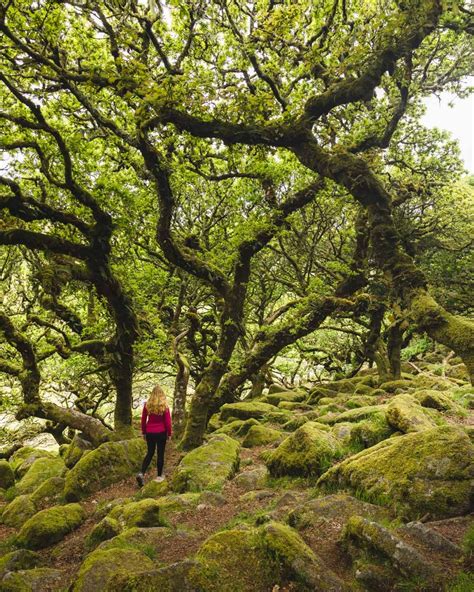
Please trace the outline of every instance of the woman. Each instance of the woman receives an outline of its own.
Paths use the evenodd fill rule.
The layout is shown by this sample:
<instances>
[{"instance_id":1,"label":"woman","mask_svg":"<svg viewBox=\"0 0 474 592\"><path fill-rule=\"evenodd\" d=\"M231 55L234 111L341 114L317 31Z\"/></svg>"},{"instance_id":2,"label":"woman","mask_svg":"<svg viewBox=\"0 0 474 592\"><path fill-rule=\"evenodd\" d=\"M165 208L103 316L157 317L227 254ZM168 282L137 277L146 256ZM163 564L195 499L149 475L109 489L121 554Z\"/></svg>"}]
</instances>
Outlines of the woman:
<instances>
[{"instance_id":1,"label":"woman","mask_svg":"<svg viewBox=\"0 0 474 592\"><path fill-rule=\"evenodd\" d=\"M157 450L157 476L155 480L159 482L165 480L162 475L164 462L164 456L166 441L171 437L172 433L171 418L164 391L159 385L156 385L153 390L148 400L143 407L141 422L142 435L146 439L148 451L143 461L141 472L136 477L139 487L142 487L144 483L144 475L153 457L155 449Z\"/></svg>"}]
</instances>

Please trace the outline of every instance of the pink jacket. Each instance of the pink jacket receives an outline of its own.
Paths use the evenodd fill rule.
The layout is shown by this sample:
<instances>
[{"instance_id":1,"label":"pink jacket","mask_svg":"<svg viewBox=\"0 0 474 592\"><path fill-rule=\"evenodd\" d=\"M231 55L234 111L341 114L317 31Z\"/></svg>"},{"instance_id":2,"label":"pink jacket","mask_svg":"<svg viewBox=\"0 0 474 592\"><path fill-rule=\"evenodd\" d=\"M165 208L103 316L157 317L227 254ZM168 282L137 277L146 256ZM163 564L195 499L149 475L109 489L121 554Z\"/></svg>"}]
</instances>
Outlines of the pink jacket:
<instances>
[{"instance_id":1,"label":"pink jacket","mask_svg":"<svg viewBox=\"0 0 474 592\"><path fill-rule=\"evenodd\" d=\"M171 414L168 407L163 414L157 414L149 413L145 404L142 411L141 424L142 434L153 433L167 432L168 437L171 437L172 433Z\"/></svg>"}]
</instances>

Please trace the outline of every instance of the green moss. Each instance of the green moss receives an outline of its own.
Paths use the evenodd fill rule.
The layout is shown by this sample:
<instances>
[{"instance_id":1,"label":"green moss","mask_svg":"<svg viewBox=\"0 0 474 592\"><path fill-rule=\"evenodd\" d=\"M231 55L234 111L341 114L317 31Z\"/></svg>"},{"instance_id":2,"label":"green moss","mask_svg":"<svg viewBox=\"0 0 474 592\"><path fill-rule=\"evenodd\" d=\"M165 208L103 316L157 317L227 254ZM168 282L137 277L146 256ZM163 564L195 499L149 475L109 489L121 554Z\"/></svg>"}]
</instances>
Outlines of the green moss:
<instances>
[{"instance_id":1,"label":"green moss","mask_svg":"<svg viewBox=\"0 0 474 592\"><path fill-rule=\"evenodd\" d=\"M474 588L474 573L460 573L450 582L446 589L446 592L471 592Z\"/></svg>"},{"instance_id":2,"label":"green moss","mask_svg":"<svg viewBox=\"0 0 474 592\"><path fill-rule=\"evenodd\" d=\"M129 528L134 526L141 527L166 526L167 523L163 516L162 508L158 500L152 499L144 499L139 501L126 503L125 505L120 505L113 508L108 517L116 520L123 526Z\"/></svg>"},{"instance_id":3,"label":"green moss","mask_svg":"<svg viewBox=\"0 0 474 592\"><path fill-rule=\"evenodd\" d=\"M64 491L66 501L75 501L85 498L90 494L111 484L118 482L139 470L146 451L146 444L142 438L133 438L135 439L113 442L106 442L80 459L78 463L67 473Z\"/></svg>"},{"instance_id":4,"label":"green moss","mask_svg":"<svg viewBox=\"0 0 474 592\"><path fill-rule=\"evenodd\" d=\"M252 418L259 419L265 418L268 414L275 411L274 406L269 404L255 401L250 402L241 402L223 405L221 409L220 416L221 420L224 421L231 417L239 419L248 419Z\"/></svg>"},{"instance_id":5,"label":"green moss","mask_svg":"<svg viewBox=\"0 0 474 592\"><path fill-rule=\"evenodd\" d=\"M26 446L19 449L10 457L9 462L12 468L17 475L21 477L28 469L34 461L39 458L53 458L53 456L50 452L43 450ZM29 461L25 466L24 470L22 472L21 467L27 460Z\"/></svg>"},{"instance_id":6,"label":"green moss","mask_svg":"<svg viewBox=\"0 0 474 592\"><path fill-rule=\"evenodd\" d=\"M122 528L117 520L108 516L106 516L97 524L89 534L85 541L85 548L87 552L89 552L96 548L101 542L108 540L120 534Z\"/></svg>"},{"instance_id":7,"label":"green moss","mask_svg":"<svg viewBox=\"0 0 474 592\"><path fill-rule=\"evenodd\" d=\"M41 567L28 570L23 570L16 572L11 572L5 575L1 582L1 588L2 592L34 592L44 590L51 592L63 592L64 588L64 572L54 569Z\"/></svg>"},{"instance_id":8,"label":"green moss","mask_svg":"<svg viewBox=\"0 0 474 592\"><path fill-rule=\"evenodd\" d=\"M326 397L334 397L338 395L338 392L326 387L319 386L312 389L309 394L307 401L310 404L317 404L321 398Z\"/></svg>"},{"instance_id":9,"label":"green moss","mask_svg":"<svg viewBox=\"0 0 474 592\"><path fill-rule=\"evenodd\" d=\"M220 420L220 412L216 413L214 413L210 418L208 422L207 428L209 432L213 432L218 429L222 426L222 422Z\"/></svg>"},{"instance_id":10,"label":"green moss","mask_svg":"<svg viewBox=\"0 0 474 592\"><path fill-rule=\"evenodd\" d=\"M465 410L453 400L448 392L443 392L432 390L422 390L414 392L414 396L421 405L425 407L454 414L461 416L465 416Z\"/></svg>"},{"instance_id":11,"label":"green moss","mask_svg":"<svg viewBox=\"0 0 474 592\"><path fill-rule=\"evenodd\" d=\"M211 490L219 490L226 480L232 477L238 468L240 446L239 442L224 434L214 436L205 444L193 450L184 456L174 473L172 481L172 489L177 492Z\"/></svg>"},{"instance_id":12,"label":"green moss","mask_svg":"<svg viewBox=\"0 0 474 592\"><path fill-rule=\"evenodd\" d=\"M365 419L369 419L374 416L377 416L386 411L386 405L371 405L352 409L339 413L330 414L319 418L318 422L330 425L341 422L358 422Z\"/></svg>"},{"instance_id":13,"label":"green moss","mask_svg":"<svg viewBox=\"0 0 474 592\"><path fill-rule=\"evenodd\" d=\"M8 553L0 558L0 581L6 572L25 570L41 566L45 560L37 553L24 549L20 549Z\"/></svg>"},{"instance_id":14,"label":"green moss","mask_svg":"<svg viewBox=\"0 0 474 592\"><path fill-rule=\"evenodd\" d=\"M65 479L62 477L56 476L58 477L52 477L44 482L36 489L35 489L31 495L31 500L38 509L42 509L47 506L61 502L65 483Z\"/></svg>"},{"instance_id":15,"label":"green moss","mask_svg":"<svg viewBox=\"0 0 474 592\"><path fill-rule=\"evenodd\" d=\"M294 431L309 421L310 421L308 417L302 416L297 416L295 417L289 421L283 424L282 427L285 431Z\"/></svg>"},{"instance_id":16,"label":"green moss","mask_svg":"<svg viewBox=\"0 0 474 592\"><path fill-rule=\"evenodd\" d=\"M318 486L332 488L339 487L348 488L357 493L361 491L367 500L392 506L402 515L408 518L415 519L428 513L434 518L438 518L461 515L469 511L470 505L472 470L474 459L474 447L463 430L453 427L440 427L388 439L343 461L326 472L318 481Z\"/></svg>"},{"instance_id":17,"label":"green moss","mask_svg":"<svg viewBox=\"0 0 474 592\"><path fill-rule=\"evenodd\" d=\"M40 511L31 518L22 526L17 539L18 546L34 550L44 548L52 545L63 539L68 534L80 526L85 519L85 513L82 507L78 504L70 504L63 506L55 506L51 508Z\"/></svg>"},{"instance_id":18,"label":"green moss","mask_svg":"<svg viewBox=\"0 0 474 592\"><path fill-rule=\"evenodd\" d=\"M285 411L307 411L312 410L312 406L302 402L297 402L283 401L278 404L278 408Z\"/></svg>"},{"instance_id":19,"label":"green moss","mask_svg":"<svg viewBox=\"0 0 474 592\"><path fill-rule=\"evenodd\" d=\"M38 511L35 505L32 501L30 495L25 494L17 497L3 509L2 517L2 521L5 525L16 528L19 528Z\"/></svg>"},{"instance_id":20,"label":"green moss","mask_svg":"<svg viewBox=\"0 0 474 592\"><path fill-rule=\"evenodd\" d=\"M166 494L169 490L169 483L167 480L160 482L154 481L156 480L151 480L135 494L134 499L154 498L158 498Z\"/></svg>"},{"instance_id":21,"label":"green moss","mask_svg":"<svg viewBox=\"0 0 474 592\"><path fill-rule=\"evenodd\" d=\"M72 468L80 459L83 455L88 453L89 451L93 449L93 445L88 441L76 434L73 439L66 452L63 458L64 458L65 465L69 468Z\"/></svg>"},{"instance_id":22,"label":"green moss","mask_svg":"<svg viewBox=\"0 0 474 592\"><path fill-rule=\"evenodd\" d=\"M341 454L340 442L331 434L328 427L314 422L308 422L285 439L268 457L265 462L272 476L294 475L309 476L321 474L330 465L332 460Z\"/></svg>"},{"instance_id":23,"label":"green moss","mask_svg":"<svg viewBox=\"0 0 474 592\"><path fill-rule=\"evenodd\" d=\"M142 572L137 575L132 574L115 576L111 579L105 592L140 592L181 592L194 590L193 585L188 578L190 570L195 567L195 563L189 560L179 562L158 569L156 568L150 571Z\"/></svg>"},{"instance_id":24,"label":"green moss","mask_svg":"<svg viewBox=\"0 0 474 592\"><path fill-rule=\"evenodd\" d=\"M281 392L265 395L261 400L262 402L277 406L282 402L302 402L306 400L307 394L296 391L281 391Z\"/></svg>"},{"instance_id":25,"label":"green moss","mask_svg":"<svg viewBox=\"0 0 474 592\"><path fill-rule=\"evenodd\" d=\"M462 546L467 556L470 557L474 556L474 522L468 528L463 538Z\"/></svg>"},{"instance_id":26,"label":"green moss","mask_svg":"<svg viewBox=\"0 0 474 592\"><path fill-rule=\"evenodd\" d=\"M64 461L59 457L54 458L39 458L35 460L29 469L22 478L16 485L16 489L20 494L31 493L36 489L44 482L52 477L58 476L62 474L65 468Z\"/></svg>"},{"instance_id":27,"label":"green moss","mask_svg":"<svg viewBox=\"0 0 474 592\"><path fill-rule=\"evenodd\" d=\"M415 432L432 428L437 425L427 414L416 399L410 395L406 394L402 394L397 396L390 400L387 406L386 415L387 422L395 429L405 433Z\"/></svg>"},{"instance_id":28,"label":"green moss","mask_svg":"<svg viewBox=\"0 0 474 592\"><path fill-rule=\"evenodd\" d=\"M1 459L0 462L0 488L4 489L8 489L10 487L14 485L15 481L14 473L12 468L8 461Z\"/></svg>"},{"instance_id":29,"label":"green moss","mask_svg":"<svg viewBox=\"0 0 474 592\"><path fill-rule=\"evenodd\" d=\"M259 421L253 418L246 420L236 420L229 422L225 423L222 427L215 431L215 434L219 434L222 433L231 436L242 436L246 435L249 430L252 426L256 426L261 425Z\"/></svg>"},{"instance_id":30,"label":"green moss","mask_svg":"<svg viewBox=\"0 0 474 592\"><path fill-rule=\"evenodd\" d=\"M142 552L132 549L122 549L114 548L107 550L98 550L89 555L81 566L76 579L71 589L71 592L96 592L108 589L110 581L117 576L137 573L141 571L149 570L153 568L153 562Z\"/></svg>"},{"instance_id":31,"label":"green moss","mask_svg":"<svg viewBox=\"0 0 474 592\"><path fill-rule=\"evenodd\" d=\"M267 592L280 582L278 566L273 562L268 560L261 541L261 537L256 529L240 528L221 532L213 535L206 540L195 557L198 565L191 570L190 575L191 582L197 589L209 592Z\"/></svg>"},{"instance_id":32,"label":"green moss","mask_svg":"<svg viewBox=\"0 0 474 592\"><path fill-rule=\"evenodd\" d=\"M390 393L394 393L398 389L406 390L407 389L414 386L413 381L405 379L394 380L385 382L380 385L380 388L385 391Z\"/></svg>"},{"instance_id":33,"label":"green moss","mask_svg":"<svg viewBox=\"0 0 474 592\"><path fill-rule=\"evenodd\" d=\"M242 444L243 446L248 448L272 443L282 439L283 435L282 432L265 426L258 425L256 426L252 426L245 437Z\"/></svg>"}]
</instances>

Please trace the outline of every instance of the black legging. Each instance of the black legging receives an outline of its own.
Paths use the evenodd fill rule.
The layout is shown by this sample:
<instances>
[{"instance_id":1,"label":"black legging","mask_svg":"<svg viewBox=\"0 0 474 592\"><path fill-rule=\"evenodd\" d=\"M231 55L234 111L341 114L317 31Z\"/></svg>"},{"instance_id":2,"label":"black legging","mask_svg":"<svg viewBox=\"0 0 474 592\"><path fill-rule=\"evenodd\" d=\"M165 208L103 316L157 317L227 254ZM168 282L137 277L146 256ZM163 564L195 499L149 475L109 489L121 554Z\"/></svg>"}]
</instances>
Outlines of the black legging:
<instances>
[{"instance_id":1,"label":"black legging","mask_svg":"<svg viewBox=\"0 0 474 592\"><path fill-rule=\"evenodd\" d=\"M157 450L157 470L158 476L161 476L163 470L165 449L167 438L167 432L160 432L158 433L146 433L146 439L148 450L142 465L142 472L144 475L154 455L155 446Z\"/></svg>"}]
</instances>

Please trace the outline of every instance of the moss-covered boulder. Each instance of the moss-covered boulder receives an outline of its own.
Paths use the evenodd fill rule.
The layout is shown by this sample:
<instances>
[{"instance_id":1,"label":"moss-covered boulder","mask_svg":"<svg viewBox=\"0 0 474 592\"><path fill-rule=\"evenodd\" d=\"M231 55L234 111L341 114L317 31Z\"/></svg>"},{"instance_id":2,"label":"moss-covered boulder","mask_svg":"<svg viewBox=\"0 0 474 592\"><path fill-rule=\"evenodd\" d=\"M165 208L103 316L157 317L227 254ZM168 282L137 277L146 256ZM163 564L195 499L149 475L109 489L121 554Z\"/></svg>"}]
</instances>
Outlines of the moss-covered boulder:
<instances>
[{"instance_id":1,"label":"moss-covered boulder","mask_svg":"<svg viewBox=\"0 0 474 592\"><path fill-rule=\"evenodd\" d=\"M221 427L213 433L217 434L223 433L232 437L235 436L245 436L252 426L256 426L261 425L259 421L253 418L246 420L236 420L226 423Z\"/></svg>"},{"instance_id":2,"label":"moss-covered boulder","mask_svg":"<svg viewBox=\"0 0 474 592\"><path fill-rule=\"evenodd\" d=\"M83 563L71 588L71 592L94 592L110 590L109 585L112 579L118 576L131 574L153 569L153 562L148 556L138 550L113 548L108 550L97 550L90 554Z\"/></svg>"},{"instance_id":3,"label":"moss-covered boulder","mask_svg":"<svg viewBox=\"0 0 474 592\"><path fill-rule=\"evenodd\" d=\"M464 431L455 427L439 427L388 439L343 461L326 472L318 481L318 486L329 488L347 488L363 494L365 498L375 502L392 506L402 515L408 518L418 518L427 514L435 518L440 518L466 514L472 507L472 480L474 476L474 446Z\"/></svg>"},{"instance_id":4,"label":"moss-covered boulder","mask_svg":"<svg viewBox=\"0 0 474 592\"><path fill-rule=\"evenodd\" d=\"M83 455L89 453L93 448L92 443L87 440L79 434L76 434L69 445L65 454L64 455L64 460L65 464L68 468L72 468L80 459Z\"/></svg>"},{"instance_id":5,"label":"moss-covered boulder","mask_svg":"<svg viewBox=\"0 0 474 592\"><path fill-rule=\"evenodd\" d=\"M262 397L261 401L273 405L278 406L280 402L303 402L307 398L307 394L297 391L282 391L277 393L272 393Z\"/></svg>"},{"instance_id":6,"label":"moss-covered boulder","mask_svg":"<svg viewBox=\"0 0 474 592\"><path fill-rule=\"evenodd\" d=\"M24 549L19 549L6 554L0 558L0 581L7 572L26 570L44 565L44 559L38 553Z\"/></svg>"},{"instance_id":7,"label":"moss-covered boulder","mask_svg":"<svg viewBox=\"0 0 474 592\"><path fill-rule=\"evenodd\" d=\"M13 486L15 482L15 478L13 470L9 462L1 458L0 463L0 488L4 489L8 489L9 487Z\"/></svg>"},{"instance_id":8,"label":"moss-covered boulder","mask_svg":"<svg viewBox=\"0 0 474 592\"><path fill-rule=\"evenodd\" d=\"M427 389L423 389L415 392L413 395L420 404L424 407L439 410L437 411L447 412L453 414L464 415L465 413L462 407L454 400L450 396L449 392L443 392Z\"/></svg>"},{"instance_id":9,"label":"moss-covered boulder","mask_svg":"<svg viewBox=\"0 0 474 592\"><path fill-rule=\"evenodd\" d=\"M234 481L242 490L247 491L264 488L266 484L268 473L266 466L262 465L253 465L246 470L240 473L234 478Z\"/></svg>"},{"instance_id":10,"label":"moss-covered boulder","mask_svg":"<svg viewBox=\"0 0 474 592\"><path fill-rule=\"evenodd\" d=\"M368 419L363 420L357 423L353 424L348 444L349 448L356 450L361 449L368 448L388 438L394 433L394 429L388 423L384 414L380 413L374 415ZM335 424L334 429L341 424Z\"/></svg>"},{"instance_id":11,"label":"moss-covered boulder","mask_svg":"<svg viewBox=\"0 0 474 592\"><path fill-rule=\"evenodd\" d=\"M317 404L321 398L328 397L334 397L338 396L338 392L329 388L322 386L319 386L312 388L307 399L308 404Z\"/></svg>"},{"instance_id":12,"label":"moss-covered boulder","mask_svg":"<svg viewBox=\"0 0 474 592\"><path fill-rule=\"evenodd\" d=\"M84 541L84 545L87 552L91 552L93 550L102 542L113 538L121 533L122 527L116 519L106 516L97 524L95 526Z\"/></svg>"},{"instance_id":13,"label":"moss-covered boulder","mask_svg":"<svg viewBox=\"0 0 474 592\"><path fill-rule=\"evenodd\" d=\"M113 442L107 442L82 457L72 469L67 473L64 491L66 501L77 501L100 489L126 478L140 469L146 450L146 444L141 437L128 440Z\"/></svg>"},{"instance_id":14,"label":"moss-covered boulder","mask_svg":"<svg viewBox=\"0 0 474 592\"><path fill-rule=\"evenodd\" d=\"M406 390L410 388L415 386L412 380L408 379L396 379L398 380L393 380L385 382L380 385L380 388L389 393L393 393L399 389Z\"/></svg>"},{"instance_id":15,"label":"moss-covered boulder","mask_svg":"<svg viewBox=\"0 0 474 592\"><path fill-rule=\"evenodd\" d=\"M43 567L7 573L0 582L0 588L2 592L63 592L64 586L67 576L60 570Z\"/></svg>"},{"instance_id":16,"label":"moss-covered boulder","mask_svg":"<svg viewBox=\"0 0 474 592\"><path fill-rule=\"evenodd\" d=\"M17 542L18 546L33 550L41 549L52 545L63 539L65 536L80 526L83 522L86 516L85 512L79 504L70 504L63 506L56 506L40 511L27 521L22 527L17 538Z\"/></svg>"},{"instance_id":17,"label":"moss-covered boulder","mask_svg":"<svg viewBox=\"0 0 474 592\"><path fill-rule=\"evenodd\" d=\"M242 443L243 446L249 448L257 446L260 446L272 443L282 439L284 436L281 432L272 428L262 425L258 425L256 426L252 426L247 433Z\"/></svg>"},{"instance_id":18,"label":"moss-covered boulder","mask_svg":"<svg viewBox=\"0 0 474 592\"><path fill-rule=\"evenodd\" d=\"M416 432L436 427L436 423L426 414L423 408L420 404L413 396L406 394L401 394L390 400L387 406L386 413L387 422L395 429L405 433Z\"/></svg>"},{"instance_id":19,"label":"moss-covered boulder","mask_svg":"<svg viewBox=\"0 0 474 592\"><path fill-rule=\"evenodd\" d=\"M358 422L365 419L369 419L382 413L385 413L386 409L386 405L370 405L339 412L332 412L318 417L317 421L326 424L331 425L342 422Z\"/></svg>"},{"instance_id":20,"label":"moss-covered boulder","mask_svg":"<svg viewBox=\"0 0 474 592\"><path fill-rule=\"evenodd\" d=\"M37 489L35 489L31 495L31 500L38 509L42 509L47 506L56 504L61 501L65 483L65 478L57 476L44 481Z\"/></svg>"},{"instance_id":21,"label":"moss-covered boulder","mask_svg":"<svg viewBox=\"0 0 474 592\"><path fill-rule=\"evenodd\" d=\"M136 526L140 527L164 526L168 523L164 520L162 509L158 501L154 499L145 499L114 507L110 513L109 518L117 520L122 526L127 528Z\"/></svg>"},{"instance_id":22,"label":"moss-covered boulder","mask_svg":"<svg viewBox=\"0 0 474 592\"><path fill-rule=\"evenodd\" d=\"M34 447L26 446L16 450L10 458L9 462L17 477L21 478L28 470L33 462L39 458L53 458L54 455L45 450L32 448Z\"/></svg>"},{"instance_id":23,"label":"moss-covered boulder","mask_svg":"<svg viewBox=\"0 0 474 592\"><path fill-rule=\"evenodd\" d=\"M137 574L117 575L112 578L104 592L200 592L189 579L190 571L196 568L197 564L191 560L185 560L160 568L156 568L150 571L142 572Z\"/></svg>"},{"instance_id":24,"label":"moss-covered boulder","mask_svg":"<svg viewBox=\"0 0 474 592\"><path fill-rule=\"evenodd\" d=\"M224 434L220 434L211 437L208 442L186 454L182 459L174 473L172 481L172 489L177 492L212 490L220 489L226 480L232 477L238 468L240 446L239 442Z\"/></svg>"},{"instance_id":25,"label":"moss-covered boulder","mask_svg":"<svg viewBox=\"0 0 474 592\"><path fill-rule=\"evenodd\" d=\"M320 592L349 592L349 588L327 567L303 540L295 530L288 526L277 522L271 522L260 528L264 547L269 558L276 562L279 567L280 572L297 584L298 589L302 586L305 590L316 590Z\"/></svg>"},{"instance_id":26,"label":"moss-covered boulder","mask_svg":"<svg viewBox=\"0 0 474 592\"><path fill-rule=\"evenodd\" d=\"M278 409L285 411L309 411L313 409L312 406L303 402L281 401L278 405Z\"/></svg>"},{"instance_id":27,"label":"moss-covered boulder","mask_svg":"<svg viewBox=\"0 0 474 592\"><path fill-rule=\"evenodd\" d=\"M266 403L255 401L251 401L240 402L222 405L220 414L221 420L225 421L231 417L244 420L249 418L259 419L266 418L267 415L275 411L275 406Z\"/></svg>"},{"instance_id":28,"label":"moss-covered boulder","mask_svg":"<svg viewBox=\"0 0 474 592\"><path fill-rule=\"evenodd\" d=\"M22 528L20 527L38 511L35 505L32 501L30 495L25 494L17 497L4 508L2 514L2 521L5 525L16 528Z\"/></svg>"},{"instance_id":29,"label":"moss-covered boulder","mask_svg":"<svg viewBox=\"0 0 474 592\"><path fill-rule=\"evenodd\" d=\"M280 582L280 576L277 562L272 560L267 556L257 529L236 528L211 535L202 545L195 557L197 566L191 570L190 579L192 584L199 590L206 592L267 592Z\"/></svg>"},{"instance_id":30,"label":"moss-covered boulder","mask_svg":"<svg viewBox=\"0 0 474 592\"><path fill-rule=\"evenodd\" d=\"M31 493L43 483L52 477L58 476L62 474L65 468L64 462L61 457L50 458L46 457L36 459L28 470L16 485L17 492L21 494Z\"/></svg>"},{"instance_id":31,"label":"moss-covered boulder","mask_svg":"<svg viewBox=\"0 0 474 592\"><path fill-rule=\"evenodd\" d=\"M307 476L314 475L319 475L326 470L333 460L341 454L340 442L335 438L328 427L314 422L307 422L286 439L266 458L265 462L272 476L297 475Z\"/></svg>"}]
</instances>

